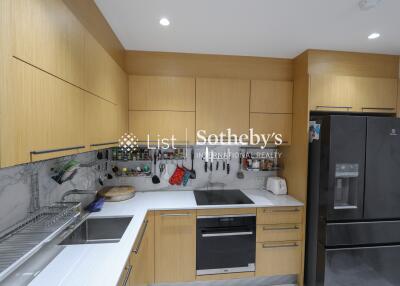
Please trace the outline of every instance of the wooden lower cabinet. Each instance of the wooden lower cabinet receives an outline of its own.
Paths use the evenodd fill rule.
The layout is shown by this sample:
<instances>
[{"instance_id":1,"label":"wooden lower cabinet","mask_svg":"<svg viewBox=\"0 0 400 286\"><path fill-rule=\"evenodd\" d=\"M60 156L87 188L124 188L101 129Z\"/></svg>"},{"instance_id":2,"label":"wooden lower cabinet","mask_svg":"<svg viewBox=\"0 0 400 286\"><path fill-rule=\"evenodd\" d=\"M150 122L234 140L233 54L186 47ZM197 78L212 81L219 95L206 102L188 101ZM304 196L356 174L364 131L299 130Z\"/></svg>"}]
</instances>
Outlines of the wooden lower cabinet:
<instances>
[{"instance_id":1,"label":"wooden lower cabinet","mask_svg":"<svg viewBox=\"0 0 400 286\"><path fill-rule=\"evenodd\" d=\"M300 242L277 242L271 243L257 243L256 248L256 276L290 275L291 274L300 274L301 270L301 260L302 248Z\"/></svg>"},{"instance_id":2,"label":"wooden lower cabinet","mask_svg":"<svg viewBox=\"0 0 400 286\"><path fill-rule=\"evenodd\" d=\"M130 277L129 286L146 286L154 283L154 212L149 212L141 228L136 241L134 245L130 259L130 263L133 267L132 273Z\"/></svg>"},{"instance_id":3,"label":"wooden lower cabinet","mask_svg":"<svg viewBox=\"0 0 400 286\"><path fill-rule=\"evenodd\" d=\"M303 255L303 207L270 207L266 208L257 208L257 215L256 272L256 276L292 275L298 274L298 283L302 286L302 281L303 263L302 259Z\"/></svg>"},{"instance_id":4,"label":"wooden lower cabinet","mask_svg":"<svg viewBox=\"0 0 400 286\"><path fill-rule=\"evenodd\" d=\"M179 210L175 211L157 211L155 214L155 283L172 282L189 282L195 280L196 266L196 212L192 210Z\"/></svg>"},{"instance_id":5,"label":"wooden lower cabinet","mask_svg":"<svg viewBox=\"0 0 400 286\"><path fill-rule=\"evenodd\" d=\"M133 266L132 266L130 261L128 261L125 266L123 272L122 272L118 283L117 286L133 286L133 285L130 281L133 274L132 275L133 270Z\"/></svg>"}]
</instances>

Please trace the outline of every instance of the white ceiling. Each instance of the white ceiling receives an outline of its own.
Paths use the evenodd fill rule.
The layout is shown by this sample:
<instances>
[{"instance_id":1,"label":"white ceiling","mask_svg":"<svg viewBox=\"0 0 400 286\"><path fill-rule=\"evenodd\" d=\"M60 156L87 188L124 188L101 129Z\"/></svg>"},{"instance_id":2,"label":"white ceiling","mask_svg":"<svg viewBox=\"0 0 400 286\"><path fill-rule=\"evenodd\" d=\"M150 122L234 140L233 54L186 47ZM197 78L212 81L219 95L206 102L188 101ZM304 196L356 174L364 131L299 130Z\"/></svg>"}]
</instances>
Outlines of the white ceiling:
<instances>
[{"instance_id":1,"label":"white ceiling","mask_svg":"<svg viewBox=\"0 0 400 286\"><path fill-rule=\"evenodd\" d=\"M373 10L361 11L358 6L359 0L95 0L97 4L119 39L127 50L157 51L258 56L292 58L308 48L395 54L400 54L400 0L382 0ZM167 17L171 22L170 27L162 27L159 23L160 17ZM373 32L381 33L381 37L376 40L368 40L367 36Z\"/></svg>"}]
</instances>

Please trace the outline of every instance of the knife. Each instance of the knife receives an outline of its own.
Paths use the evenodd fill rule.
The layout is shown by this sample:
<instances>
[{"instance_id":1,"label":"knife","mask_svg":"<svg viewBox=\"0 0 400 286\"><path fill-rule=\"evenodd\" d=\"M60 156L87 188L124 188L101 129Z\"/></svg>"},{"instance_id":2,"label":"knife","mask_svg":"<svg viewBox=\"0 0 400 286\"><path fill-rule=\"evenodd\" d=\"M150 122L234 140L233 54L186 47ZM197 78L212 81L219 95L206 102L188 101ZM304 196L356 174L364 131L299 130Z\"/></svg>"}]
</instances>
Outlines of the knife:
<instances>
[{"instance_id":1,"label":"knife","mask_svg":"<svg viewBox=\"0 0 400 286\"><path fill-rule=\"evenodd\" d=\"M213 159L214 153L215 152L211 151L211 155L210 168L210 172L214 171L213 170Z\"/></svg>"},{"instance_id":2,"label":"knife","mask_svg":"<svg viewBox=\"0 0 400 286\"><path fill-rule=\"evenodd\" d=\"M205 162L204 169L206 173L208 168L208 164L209 156L208 148L206 145L205 154Z\"/></svg>"}]
</instances>

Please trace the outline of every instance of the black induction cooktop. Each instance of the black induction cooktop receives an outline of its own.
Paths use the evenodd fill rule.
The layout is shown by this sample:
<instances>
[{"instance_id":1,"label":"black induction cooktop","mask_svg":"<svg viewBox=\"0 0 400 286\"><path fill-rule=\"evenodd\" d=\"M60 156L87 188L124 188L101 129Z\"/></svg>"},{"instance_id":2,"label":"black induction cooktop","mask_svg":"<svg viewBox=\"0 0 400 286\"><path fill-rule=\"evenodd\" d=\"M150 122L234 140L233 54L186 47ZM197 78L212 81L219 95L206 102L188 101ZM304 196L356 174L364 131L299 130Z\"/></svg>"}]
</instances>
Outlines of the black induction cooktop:
<instances>
[{"instance_id":1,"label":"black induction cooktop","mask_svg":"<svg viewBox=\"0 0 400 286\"><path fill-rule=\"evenodd\" d=\"M223 205L244 204L254 204L254 202L250 199L241 191L237 189L225 190L195 190L194 193L197 205Z\"/></svg>"}]
</instances>

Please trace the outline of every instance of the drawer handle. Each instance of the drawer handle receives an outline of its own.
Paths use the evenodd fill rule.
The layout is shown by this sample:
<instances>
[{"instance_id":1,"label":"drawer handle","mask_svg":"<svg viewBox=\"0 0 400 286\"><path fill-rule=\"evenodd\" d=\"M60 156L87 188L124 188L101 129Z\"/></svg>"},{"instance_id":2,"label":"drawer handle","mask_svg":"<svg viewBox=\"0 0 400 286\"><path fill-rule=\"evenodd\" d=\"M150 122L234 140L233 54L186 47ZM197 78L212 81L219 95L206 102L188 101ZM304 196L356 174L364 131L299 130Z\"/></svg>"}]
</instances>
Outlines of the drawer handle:
<instances>
[{"instance_id":1,"label":"drawer handle","mask_svg":"<svg viewBox=\"0 0 400 286\"><path fill-rule=\"evenodd\" d=\"M202 234L202 237L218 237L235 236L244 236L253 235L253 232L249 231L251 232L240 232L222 233L212 233Z\"/></svg>"},{"instance_id":2,"label":"drawer handle","mask_svg":"<svg viewBox=\"0 0 400 286\"><path fill-rule=\"evenodd\" d=\"M136 254L138 254L144 237L144 236L147 228L148 222L147 218L144 223L144 226L142 232L141 232L139 240L137 245L133 251Z\"/></svg>"},{"instance_id":3,"label":"drawer handle","mask_svg":"<svg viewBox=\"0 0 400 286\"><path fill-rule=\"evenodd\" d=\"M161 214L161 217L188 217L192 216L192 214L188 214L184 213L186 214Z\"/></svg>"},{"instance_id":4,"label":"drawer handle","mask_svg":"<svg viewBox=\"0 0 400 286\"><path fill-rule=\"evenodd\" d=\"M292 244L278 245L273 245L263 244L262 247L266 249L271 248L291 248L298 247L298 244L296 243Z\"/></svg>"},{"instance_id":5,"label":"drawer handle","mask_svg":"<svg viewBox=\"0 0 400 286\"><path fill-rule=\"evenodd\" d=\"M93 147L96 147L110 145L114 145L120 143L117 141L116 142L112 142L100 143L92 144L89 146Z\"/></svg>"},{"instance_id":6,"label":"drawer handle","mask_svg":"<svg viewBox=\"0 0 400 286\"><path fill-rule=\"evenodd\" d=\"M342 109L352 109L352 106L331 106L320 105L316 106L317 110L319 108L327 108Z\"/></svg>"},{"instance_id":7,"label":"drawer handle","mask_svg":"<svg viewBox=\"0 0 400 286\"><path fill-rule=\"evenodd\" d=\"M293 226L295 227L274 227L276 228L263 227L263 230L266 231L271 231L269 230L273 231L286 230L297 230L300 228L297 226Z\"/></svg>"},{"instance_id":8,"label":"drawer handle","mask_svg":"<svg viewBox=\"0 0 400 286\"><path fill-rule=\"evenodd\" d=\"M362 110L369 110L367 109L374 110L395 110L395 108L391 108L379 107L362 107Z\"/></svg>"},{"instance_id":9,"label":"drawer handle","mask_svg":"<svg viewBox=\"0 0 400 286\"><path fill-rule=\"evenodd\" d=\"M132 269L132 265L129 265L129 267L127 267L127 273L124 279L124 283L123 281L122 286L126 286L130 277Z\"/></svg>"},{"instance_id":10,"label":"drawer handle","mask_svg":"<svg viewBox=\"0 0 400 286\"><path fill-rule=\"evenodd\" d=\"M73 146L75 147L70 147L54 149L41 150L37 151L30 151L31 155L36 155L52 153L65 151L81 149L85 148L85 146Z\"/></svg>"},{"instance_id":11,"label":"drawer handle","mask_svg":"<svg viewBox=\"0 0 400 286\"><path fill-rule=\"evenodd\" d=\"M288 209L284 210L280 209L264 209L264 213L272 212L279 213L284 213L299 212L300 210L296 208L297 209Z\"/></svg>"}]
</instances>

